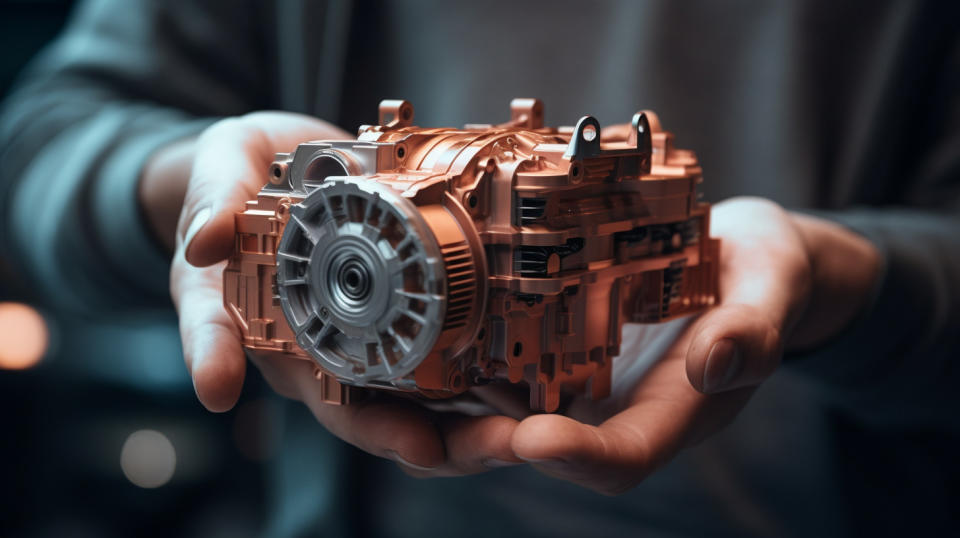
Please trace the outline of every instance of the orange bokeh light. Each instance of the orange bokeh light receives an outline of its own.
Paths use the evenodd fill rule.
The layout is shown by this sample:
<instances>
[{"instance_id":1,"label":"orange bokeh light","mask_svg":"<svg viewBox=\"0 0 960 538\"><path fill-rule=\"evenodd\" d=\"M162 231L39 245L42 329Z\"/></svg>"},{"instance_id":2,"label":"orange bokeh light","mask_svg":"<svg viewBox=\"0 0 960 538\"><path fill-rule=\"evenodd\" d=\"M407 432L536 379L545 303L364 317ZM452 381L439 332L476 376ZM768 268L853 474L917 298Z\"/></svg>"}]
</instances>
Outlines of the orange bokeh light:
<instances>
[{"instance_id":1,"label":"orange bokeh light","mask_svg":"<svg viewBox=\"0 0 960 538\"><path fill-rule=\"evenodd\" d=\"M36 309L24 304L3 301L0 305L0 368L4 369L19 370L31 368L37 364L43 357L48 347L49 339L49 333L46 322Z\"/></svg>"}]
</instances>

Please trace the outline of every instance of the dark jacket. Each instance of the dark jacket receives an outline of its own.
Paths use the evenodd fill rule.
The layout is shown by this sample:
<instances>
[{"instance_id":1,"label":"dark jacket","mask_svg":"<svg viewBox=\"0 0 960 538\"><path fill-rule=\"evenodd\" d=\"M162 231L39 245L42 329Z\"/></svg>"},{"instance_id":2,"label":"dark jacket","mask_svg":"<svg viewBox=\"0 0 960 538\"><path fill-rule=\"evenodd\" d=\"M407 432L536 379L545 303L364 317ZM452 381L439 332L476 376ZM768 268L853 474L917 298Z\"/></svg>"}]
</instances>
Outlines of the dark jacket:
<instances>
[{"instance_id":1,"label":"dark jacket","mask_svg":"<svg viewBox=\"0 0 960 538\"><path fill-rule=\"evenodd\" d=\"M269 108L313 113L351 130L375 119L376 102L383 96L410 99L422 125L501 121L511 96L543 97L550 123L570 123L590 112L605 123L626 121L637 108L654 108L680 145L697 150L705 171L705 192L712 201L738 194L758 195L844 223L868 237L883 252L883 275L869 308L842 336L808 356L790 358L730 429L679 459L628 496L603 500L518 470L458 481L446 498L436 494L440 481L411 484L392 474L376 491L412 491L405 499L370 510L377 522L414 518L393 529L401 534L424 528L412 500L439 498L453 521L467 501L485 515L495 505L503 520L558 535L605 525L628 532L640 528L700 534L704 529L765 534L827 534L875 527L887 531L920 521L936 525L950 520L950 495L956 494L955 453L960 390L960 113L960 43L958 9L945 2L813 2L751 3L600 2L587 8L578 3L330 1L247 2L90 0L82 5L65 34L37 60L5 105L0 123L1 252L22 278L57 308L92 314L168 308L167 275L169 260L145 226L135 194L139 171L150 154L165 143L198 132L216 118Z\"/></svg>"}]
</instances>

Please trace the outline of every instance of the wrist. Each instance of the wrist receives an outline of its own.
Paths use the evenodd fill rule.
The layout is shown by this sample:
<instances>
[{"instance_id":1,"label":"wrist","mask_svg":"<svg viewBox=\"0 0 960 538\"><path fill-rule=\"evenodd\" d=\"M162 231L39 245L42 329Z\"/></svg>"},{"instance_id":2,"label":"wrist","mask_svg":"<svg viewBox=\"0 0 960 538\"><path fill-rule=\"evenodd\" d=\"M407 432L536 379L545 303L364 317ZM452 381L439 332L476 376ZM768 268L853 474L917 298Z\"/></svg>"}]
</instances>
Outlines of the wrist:
<instances>
[{"instance_id":1,"label":"wrist","mask_svg":"<svg viewBox=\"0 0 960 538\"><path fill-rule=\"evenodd\" d=\"M141 211L150 229L156 238L169 253L174 250L176 229L192 167L195 151L195 137L178 140L161 147L148 159L140 175L138 189L138 197Z\"/></svg>"},{"instance_id":2,"label":"wrist","mask_svg":"<svg viewBox=\"0 0 960 538\"><path fill-rule=\"evenodd\" d=\"M866 238L836 223L807 215L790 212L790 219L805 243L810 263L812 287L808 304L799 322L786 341L786 348L791 351L805 351L823 344L839 334L857 318L868 304L880 273L881 256L877 248Z\"/></svg>"}]
</instances>

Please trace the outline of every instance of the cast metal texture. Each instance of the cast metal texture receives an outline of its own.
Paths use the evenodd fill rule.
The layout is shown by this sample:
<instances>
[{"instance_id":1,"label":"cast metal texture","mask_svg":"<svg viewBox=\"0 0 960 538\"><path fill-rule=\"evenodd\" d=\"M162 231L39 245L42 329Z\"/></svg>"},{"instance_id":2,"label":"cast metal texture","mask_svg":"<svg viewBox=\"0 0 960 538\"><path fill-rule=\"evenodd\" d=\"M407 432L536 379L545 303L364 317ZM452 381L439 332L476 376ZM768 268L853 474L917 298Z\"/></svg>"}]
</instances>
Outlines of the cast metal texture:
<instances>
[{"instance_id":1,"label":"cast metal texture","mask_svg":"<svg viewBox=\"0 0 960 538\"><path fill-rule=\"evenodd\" d=\"M378 124L361 126L356 140L305 141L291 152L276 155L260 194L236 215L236 248L224 272L224 305L239 328L245 348L266 360L312 360L317 392L324 401L343 404L371 389L385 389L427 399L453 398L480 384L499 383L527 387L531 410L557 411L564 396L600 399L610 394L612 361L619 353L623 323L654 323L699 312L717 302L718 241L709 237L709 205L698 198L702 172L694 152L677 148L652 111L637 112L629 123L604 127L592 116L583 116L572 127L545 127L543 104L537 99L514 99L507 123L470 125L460 128L415 127L413 105L400 99L381 102Z\"/></svg>"}]
</instances>

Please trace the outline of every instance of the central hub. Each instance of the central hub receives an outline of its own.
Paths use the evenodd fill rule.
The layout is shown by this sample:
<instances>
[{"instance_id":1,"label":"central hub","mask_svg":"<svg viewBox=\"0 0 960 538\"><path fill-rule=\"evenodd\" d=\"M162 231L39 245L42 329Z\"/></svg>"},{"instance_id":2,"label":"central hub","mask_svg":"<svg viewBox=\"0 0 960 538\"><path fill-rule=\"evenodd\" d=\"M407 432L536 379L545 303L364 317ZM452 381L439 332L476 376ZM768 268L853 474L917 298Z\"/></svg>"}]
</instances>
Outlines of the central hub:
<instances>
[{"instance_id":1,"label":"central hub","mask_svg":"<svg viewBox=\"0 0 960 538\"><path fill-rule=\"evenodd\" d=\"M364 235L364 224L345 222L338 227L336 234L326 234L317 241L312 253L308 277L310 286L318 303L326 309L328 317L342 332L352 335L358 335L381 319L393 299L388 264L376 244Z\"/></svg>"},{"instance_id":2,"label":"central hub","mask_svg":"<svg viewBox=\"0 0 960 538\"><path fill-rule=\"evenodd\" d=\"M319 365L345 383L362 386L370 384L396 384L426 358L443 329L447 305L444 258L434 234L414 204L371 180L325 180L301 202L293 206L277 251L277 285L283 311L296 335L297 343L315 359Z\"/></svg>"},{"instance_id":3,"label":"central hub","mask_svg":"<svg viewBox=\"0 0 960 538\"><path fill-rule=\"evenodd\" d=\"M339 295L345 296L345 300L361 301L368 296L370 284L369 279L369 272L364 264L359 259L353 258L346 261L340 268L337 280Z\"/></svg>"}]
</instances>

